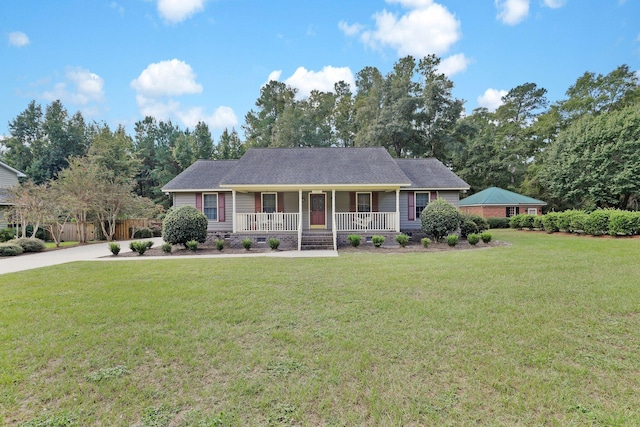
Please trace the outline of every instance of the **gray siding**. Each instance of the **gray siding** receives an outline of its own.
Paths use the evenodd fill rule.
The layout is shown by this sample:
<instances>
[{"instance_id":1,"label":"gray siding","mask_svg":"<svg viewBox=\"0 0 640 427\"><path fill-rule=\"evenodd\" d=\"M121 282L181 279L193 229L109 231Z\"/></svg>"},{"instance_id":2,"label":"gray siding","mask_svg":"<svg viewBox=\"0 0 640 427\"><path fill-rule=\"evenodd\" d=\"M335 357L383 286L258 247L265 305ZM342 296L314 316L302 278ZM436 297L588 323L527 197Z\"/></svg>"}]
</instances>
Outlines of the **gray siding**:
<instances>
[{"instance_id":1,"label":"gray siding","mask_svg":"<svg viewBox=\"0 0 640 427\"><path fill-rule=\"evenodd\" d=\"M4 215L7 210L8 209L4 206L0 206L0 229L3 229L7 227L8 225Z\"/></svg>"},{"instance_id":2,"label":"gray siding","mask_svg":"<svg viewBox=\"0 0 640 427\"><path fill-rule=\"evenodd\" d=\"M417 230L421 229L421 223L419 217L414 220L410 221L408 215L408 196L409 192L405 191L400 191L400 226L401 230ZM437 191L438 197L439 198L443 199L457 207L459 206L459 192L455 191Z\"/></svg>"},{"instance_id":3,"label":"gray siding","mask_svg":"<svg viewBox=\"0 0 640 427\"><path fill-rule=\"evenodd\" d=\"M7 188L18 184L18 179L17 175L13 172L0 165L0 188Z\"/></svg>"},{"instance_id":4,"label":"gray siding","mask_svg":"<svg viewBox=\"0 0 640 427\"><path fill-rule=\"evenodd\" d=\"M225 192L225 222L213 221L208 221L208 231L231 232L233 227L232 209L233 211L232 198L232 193L229 192ZM196 203L196 193L174 193L173 196L174 207L189 206L195 207Z\"/></svg>"}]
</instances>

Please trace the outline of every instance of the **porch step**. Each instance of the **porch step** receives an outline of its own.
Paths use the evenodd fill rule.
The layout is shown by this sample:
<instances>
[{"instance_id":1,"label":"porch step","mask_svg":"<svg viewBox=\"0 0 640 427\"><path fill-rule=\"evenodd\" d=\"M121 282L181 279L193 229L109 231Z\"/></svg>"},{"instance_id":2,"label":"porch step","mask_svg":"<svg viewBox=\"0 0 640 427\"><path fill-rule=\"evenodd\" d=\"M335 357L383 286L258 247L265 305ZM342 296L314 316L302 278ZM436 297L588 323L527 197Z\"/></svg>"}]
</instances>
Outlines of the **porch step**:
<instances>
[{"instance_id":1,"label":"porch step","mask_svg":"<svg viewBox=\"0 0 640 427\"><path fill-rule=\"evenodd\" d=\"M333 250L333 234L330 232L303 232L301 242L301 250Z\"/></svg>"}]
</instances>

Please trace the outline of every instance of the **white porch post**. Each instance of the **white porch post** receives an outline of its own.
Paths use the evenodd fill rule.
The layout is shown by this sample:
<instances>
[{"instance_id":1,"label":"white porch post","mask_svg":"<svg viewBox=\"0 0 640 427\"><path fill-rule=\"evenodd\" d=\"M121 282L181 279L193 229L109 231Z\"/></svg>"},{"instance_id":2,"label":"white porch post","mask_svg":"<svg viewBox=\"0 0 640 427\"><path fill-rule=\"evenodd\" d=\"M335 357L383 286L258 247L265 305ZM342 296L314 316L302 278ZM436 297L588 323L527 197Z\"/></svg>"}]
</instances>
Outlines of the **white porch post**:
<instances>
[{"instance_id":1,"label":"white porch post","mask_svg":"<svg viewBox=\"0 0 640 427\"><path fill-rule=\"evenodd\" d=\"M396 232L400 232L400 206L399 208L400 200L400 196L399 198L400 190L396 188Z\"/></svg>"},{"instance_id":2,"label":"white porch post","mask_svg":"<svg viewBox=\"0 0 640 427\"><path fill-rule=\"evenodd\" d=\"M232 189L232 233L236 233L237 228L236 223L236 191Z\"/></svg>"},{"instance_id":3,"label":"white porch post","mask_svg":"<svg viewBox=\"0 0 640 427\"><path fill-rule=\"evenodd\" d=\"M299 193L299 207L298 228L298 251L302 250L301 249L302 229L303 220L302 217L303 204L302 197L302 191L300 188Z\"/></svg>"},{"instance_id":4,"label":"white porch post","mask_svg":"<svg viewBox=\"0 0 640 427\"><path fill-rule=\"evenodd\" d=\"M335 205L336 201L335 194L335 189L332 189L332 225L333 243L334 251L337 250L337 236L336 217L336 212Z\"/></svg>"}]
</instances>

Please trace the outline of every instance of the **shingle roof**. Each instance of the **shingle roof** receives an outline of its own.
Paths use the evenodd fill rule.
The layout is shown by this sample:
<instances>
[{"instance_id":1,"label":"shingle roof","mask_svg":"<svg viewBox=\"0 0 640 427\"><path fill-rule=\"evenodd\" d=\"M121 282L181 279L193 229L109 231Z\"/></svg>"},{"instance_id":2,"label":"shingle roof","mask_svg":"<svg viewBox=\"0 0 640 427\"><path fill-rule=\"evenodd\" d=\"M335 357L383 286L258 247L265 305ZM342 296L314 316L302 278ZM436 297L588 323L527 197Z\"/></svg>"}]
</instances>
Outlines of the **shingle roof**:
<instances>
[{"instance_id":1,"label":"shingle roof","mask_svg":"<svg viewBox=\"0 0 640 427\"><path fill-rule=\"evenodd\" d=\"M460 178L437 159L433 158L424 158L420 159L394 159L403 171L410 179L412 184L410 188L431 189L448 189L465 190L470 188L468 184Z\"/></svg>"},{"instance_id":2,"label":"shingle roof","mask_svg":"<svg viewBox=\"0 0 640 427\"><path fill-rule=\"evenodd\" d=\"M163 191L168 192L222 189L240 185L276 186L281 185L397 185L410 188L433 189L468 189L468 185L436 159L395 159L382 147L367 147L363 148L279 148L249 149L240 160L231 161L199 160L164 186Z\"/></svg>"},{"instance_id":3,"label":"shingle roof","mask_svg":"<svg viewBox=\"0 0 640 427\"><path fill-rule=\"evenodd\" d=\"M486 205L508 205L512 206L523 205L546 205L547 203L540 200L536 199L516 193L496 187L490 187L459 201L459 206Z\"/></svg>"},{"instance_id":4,"label":"shingle roof","mask_svg":"<svg viewBox=\"0 0 640 427\"><path fill-rule=\"evenodd\" d=\"M221 189L220 185L222 178L228 174L235 166L239 162L236 160L198 160L190 166L164 186L163 185L162 191L175 191Z\"/></svg>"},{"instance_id":5,"label":"shingle roof","mask_svg":"<svg viewBox=\"0 0 640 427\"><path fill-rule=\"evenodd\" d=\"M269 148L248 150L238 162L237 166L221 183L229 185L296 185L365 184L404 184L409 185L410 181L383 147L370 147L366 148Z\"/></svg>"}]
</instances>

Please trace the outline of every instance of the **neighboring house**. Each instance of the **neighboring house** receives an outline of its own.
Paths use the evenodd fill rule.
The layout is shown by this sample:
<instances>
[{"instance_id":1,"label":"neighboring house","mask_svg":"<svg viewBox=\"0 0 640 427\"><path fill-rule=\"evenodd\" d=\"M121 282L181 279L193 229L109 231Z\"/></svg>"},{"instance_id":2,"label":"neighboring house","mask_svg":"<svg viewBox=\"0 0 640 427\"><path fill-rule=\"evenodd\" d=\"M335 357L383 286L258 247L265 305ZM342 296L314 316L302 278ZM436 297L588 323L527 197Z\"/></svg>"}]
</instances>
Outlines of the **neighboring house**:
<instances>
[{"instance_id":1,"label":"neighboring house","mask_svg":"<svg viewBox=\"0 0 640 427\"><path fill-rule=\"evenodd\" d=\"M467 213L476 214L486 218L489 217L498 217L507 218L519 214L527 214L542 215L542 209L547 203L533 198L496 187L491 187L463 199L459 203L460 210Z\"/></svg>"},{"instance_id":2,"label":"neighboring house","mask_svg":"<svg viewBox=\"0 0 640 427\"><path fill-rule=\"evenodd\" d=\"M9 166L2 162L0 162L0 229L7 228L7 222L4 214L10 204L8 201L8 197L7 193L4 189L17 185L19 182L18 178L26 177L25 174Z\"/></svg>"},{"instance_id":3,"label":"neighboring house","mask_svg":"<svg viewBox=\"0 0 640 427\"><path fill-rule=\"evenodd\" d=\"M247 236L258 243L267 241L269 237L278 237L285 246L301 248L315 245L336 246L347 244L348 234L359 234L368 239L375 234L394 236L400 232L419 233L421 229L420 213L431 200L442 198L457 206L460 192L469 189L468 185L436 159L395 159L382 147L366 148L257 148L248 150L240 160L199 160L163 187L161 191L171 194L175 208L189 204L204 212L209 220L208 234L228 238L234 247Z\"/></svg>"}]
</instances>

